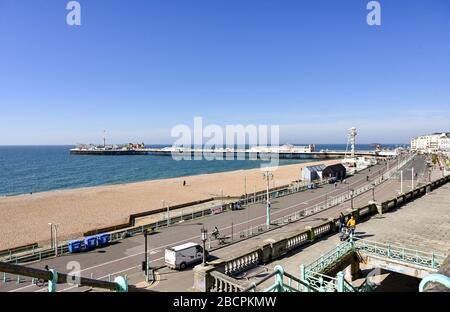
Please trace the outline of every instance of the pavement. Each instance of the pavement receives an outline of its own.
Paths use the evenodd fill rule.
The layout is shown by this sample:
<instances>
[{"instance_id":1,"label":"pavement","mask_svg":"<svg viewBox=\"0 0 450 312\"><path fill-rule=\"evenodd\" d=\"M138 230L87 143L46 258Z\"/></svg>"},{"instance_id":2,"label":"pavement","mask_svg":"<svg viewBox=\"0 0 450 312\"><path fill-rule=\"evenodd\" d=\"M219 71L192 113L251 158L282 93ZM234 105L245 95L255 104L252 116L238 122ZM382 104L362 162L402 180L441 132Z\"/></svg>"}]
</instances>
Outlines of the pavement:
<instances>
[{"instance_id":1,"label":"pavement","mask_svg":"<svg viewBox=\"0 0 450 312\"><path fill-rule=\"evenodd\" d=\"M122 240L114 244L88 252L76 254L70 254L27 265L31 267L42 268L46 265L60 272L68 273L79 269L82 276L106 280L113 280L115 276L126 274L131 285L141 283L145 279L141 270L141 263L144 259L143 236L139 235ZM163 266L165 248L191 241L200 243L200 231L203 226L211 232L215 225L219 228L221 235L231 236L232 230L236 240L239 232L264 223L266 210L265 204L250 204L247 209L226 212L219 214L181 223L158 231L150 236L148 246L150 261L153 267ZM275 199L272 203L272 220L308 207L312 207L333 197L348 193L349 188L356 188L366 184L366 175L370 177L369 181L377 177L387 169L387 164L378 164L347 179L347 184L338 184L337 189L332 184L316 189L306 191ZM240 252L256 241L266 239L267 235L271 236L291 229L320 223L331 217L335 217L339 212L350 208L350 201L339 206L333 207L294 223L281 228L235 244L230 244L212 253L213 256L220 257L232 256L233 252ZM190 268L183 272L173 271L163 268L156 272L156 280L148 288L161 291L184 291L189 290L193 283L193 274ZM0 274L0 291L46 291L32 284L30 279L22 277L18 284L16 276L6 275L6 284ZM389 198L399 190L399 179L392 179L377 187L375 193L376 199L381 201ZM366 205L368 201L372 199L372 192L367 192L355 198L353 203L355 207ZM414 161L406 166L413 167L420 174L424 169L424 157L416 157ZM87 291L86 287L79 287L66 284L58 285L58 291ZM391 167L396 165L398 161L394 160L388 165ZM409 178L404 174L404 181Z\"/></svg>"},{"instance_id":2,"label":"pavement","mask_svg":"<svg viewBox=\"0 0 450 312\"><path fill-rule=\"evenodd\" d=\"M403 206L382 215L374 215L367 221L356 225L355 237L387 244L395 245L426 252L447 256L450 252L450 205L450 185L445 185L430 193ZM305 247L288 254L280 259L246 272L245 280L256 281L274 270L275 265L281 265L286 272L298 277L300 270L300 264L308 265L341 243L337 234L323 238L314 244ZM411 285L408 289L417 291L417 281L412 282L410 277L402 277L398 274L394 274L395 278L390 277L391 272L384 272L380 280L392 279L389 288L385 285L383 291L398 290L399 286ZM268 286L274 282L270 280L263 285Z\"/></svg>"}]
</instances>

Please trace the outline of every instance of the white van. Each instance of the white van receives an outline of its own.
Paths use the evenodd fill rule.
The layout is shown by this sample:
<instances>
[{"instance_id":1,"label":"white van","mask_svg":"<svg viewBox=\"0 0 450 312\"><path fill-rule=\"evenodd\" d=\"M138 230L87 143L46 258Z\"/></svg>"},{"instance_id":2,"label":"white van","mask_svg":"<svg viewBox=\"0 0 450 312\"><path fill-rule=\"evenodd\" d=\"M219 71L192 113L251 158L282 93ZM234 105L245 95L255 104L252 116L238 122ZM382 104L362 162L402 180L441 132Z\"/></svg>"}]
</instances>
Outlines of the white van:
<instances>
[{"instance_id":1,"label":"white van","mask_svg":"<svg viewBox=\"0 0 450 312\"><path fill-rule=\"evenodd\" d=\"M174 269L178 269L183 270L189 265L194 263L201 262L203 257L203 247L196 243L191 242L180 245L165 249L165 263L169 268Z\"/></svg>"}]
</instances>

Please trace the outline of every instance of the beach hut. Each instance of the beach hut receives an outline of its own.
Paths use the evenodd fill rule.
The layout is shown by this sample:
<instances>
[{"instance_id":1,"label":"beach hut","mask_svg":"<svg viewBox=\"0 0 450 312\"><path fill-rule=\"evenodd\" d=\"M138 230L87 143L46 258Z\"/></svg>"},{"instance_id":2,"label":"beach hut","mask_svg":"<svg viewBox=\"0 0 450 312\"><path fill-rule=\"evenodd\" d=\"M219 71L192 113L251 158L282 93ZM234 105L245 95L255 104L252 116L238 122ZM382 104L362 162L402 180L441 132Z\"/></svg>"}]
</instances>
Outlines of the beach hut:
<instances>
[{"instance_id":1,"label":"beach hut","mask_svg":"<svg viewBox=\"0 0 450 312\"><path fill-rule=\"evenodd\" d=\"M346 167L341 164L333 164L335 165L330 165L323 169L322 173L322 177L326 179L334 177L338 180L344 179L346 176Z\"/></svg>"},{"instance_id":2,"label":"beach hut","mask_svg":"<svg viewBox=\"0 0 450 312\"><path fill-rule=\"evenodd\" d=\"M304 167L301 173L300 179L304 181L311 181L318 180L322 179L322 174L323 170L327 167L323 164L319 164L317 165Z\"/></svg>"}]
</instances>

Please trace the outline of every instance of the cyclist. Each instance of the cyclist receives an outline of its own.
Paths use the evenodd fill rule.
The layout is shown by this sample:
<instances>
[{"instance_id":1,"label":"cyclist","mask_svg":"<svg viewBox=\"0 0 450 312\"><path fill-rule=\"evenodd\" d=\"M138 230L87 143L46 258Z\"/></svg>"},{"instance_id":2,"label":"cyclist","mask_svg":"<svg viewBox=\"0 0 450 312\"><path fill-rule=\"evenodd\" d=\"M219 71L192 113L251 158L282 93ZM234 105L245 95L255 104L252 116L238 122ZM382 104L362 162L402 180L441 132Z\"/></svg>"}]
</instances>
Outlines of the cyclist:
<instances>
[{"instance_id":1,"label":"cyclist","mask_svg":"<svg viewBox=\"0 0 450 312\"><path fill-rule=\"evenodd\" d=\"M219 231L217 227L215 227L212 233L212 236L216 239L217 239L219 235Z\"/></svg>"},{"instance_id":2,"label":"cyclist","mask_svg":"<svg viewBox=\"0 0 450 312\"><path fill-rule=\"evenodd\" d=\"M353 215L352 215L350 219L349 219L347 223L347 226L350 230L353 237L355 231L356 225L356 221Z\"/></svg>"},{"instance_id":3,"label":"cyclist","mask_svg":"<svg viewBox=\"0 0 450 312\"><path fill-rule=\"evenodd\" d=\"M35 281L35 285L39 287L46 286L48 283L48 281L43 279L38 279ZM44 269L47 271L49 271L49 269L48 265L45 265Z\"/></svg>"}]
</instances>

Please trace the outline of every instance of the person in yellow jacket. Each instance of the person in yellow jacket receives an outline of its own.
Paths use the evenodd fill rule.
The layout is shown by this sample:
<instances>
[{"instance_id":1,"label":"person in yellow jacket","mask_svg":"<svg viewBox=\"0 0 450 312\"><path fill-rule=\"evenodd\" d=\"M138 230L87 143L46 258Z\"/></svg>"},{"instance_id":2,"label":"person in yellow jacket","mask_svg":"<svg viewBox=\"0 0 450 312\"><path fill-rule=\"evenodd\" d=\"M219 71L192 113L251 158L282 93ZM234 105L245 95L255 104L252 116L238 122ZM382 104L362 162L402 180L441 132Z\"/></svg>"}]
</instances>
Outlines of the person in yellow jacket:
<instances>
[{"instance_id":1,"label":"person in yellow jacket","mask_svg":"<svg viewBox=\"0 0 450 312\"><path fill-rule=\"evenodd\" d=\"M356 226L356 221L353 215L352 215L350 219L349 219L347 223L347 226L350 230L353 237L354 233Z\"/></svg>"}]
</instances>

